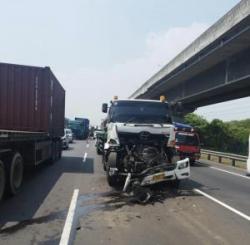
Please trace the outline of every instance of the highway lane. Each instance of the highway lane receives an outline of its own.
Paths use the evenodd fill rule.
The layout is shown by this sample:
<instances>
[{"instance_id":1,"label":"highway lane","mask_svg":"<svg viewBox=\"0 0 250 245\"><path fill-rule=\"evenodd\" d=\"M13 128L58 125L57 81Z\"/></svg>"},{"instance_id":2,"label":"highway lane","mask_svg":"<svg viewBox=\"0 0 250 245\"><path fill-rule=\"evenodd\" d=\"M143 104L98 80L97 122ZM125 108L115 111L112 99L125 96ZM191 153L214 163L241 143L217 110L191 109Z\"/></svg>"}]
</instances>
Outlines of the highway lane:
<instances>
[{"instance_id":1,"label":"highway lane","mask_svg":"<svg viewBox=\"0 0 250 245\"><path fill-rule=\"evenodd\" d=\"M62 159L50 166L43 165L34 171L27 173L25 177L25 181L22 190L17 196L3 201L0 205L0 244L57 244L59 243L69 204L73 190L78 187L81 180L85 175L93 170L82 166L83 149L87 142L77 142L71 145L69 150L64 151Z\"/></svg>"},{"instance_id":2,"label":"highway lane","mask_svg":"<svg viewBox=\"0 0 250 245\"><path fill-rule=\"evenodd\" d=\"M76 233L75 244L149 244L178 244L182 243L189 244L236 244L242 236L247 240L240 240L244 244L249 244L248 240L250 239L249 229L250 227L249 222L204 197L199 195L193 191L193 188L198 188L206 191L206 184L201 179L197 180L198 167L192 168L195 172L191 180L183 182L179 192L170 191L168 186L164 186L160 193L158 193L149 204L143 205L136 203L131 199L108 187L105 180L105 175L102 169L101 158L97 156L92 143L88 150L88 157L94 160L95 178L91 185L96 186L94 193L88 191L87 189L81 188L78 206L79 208L77 217L79 220L78 228ZM209 188L209 182L207 186Z\"/></svg>"},{"instance_id":3,"label":"highway lane","mask_svg":"<svg viewBox=\"0 0 250 245\"><path fill-rule=\"evenodd\" d=\"M237 209L246 214L250 217L250 178L244 178L240 176L236 176L226 172L219 171L219 169L225 170L234 173L239 173L245 176L244 171L236 171L229 167L216 165L212 164L208 166L215 166L216 168L207 167L203 165L196 164L192 169L192 180L203 184L200 189L218 199ZM209 163L206 161L201 161L204 163Z\"/></svg>"},{"instance_id":4,"label":"highway lane","mask_svg":"<svg viewBox=\"0 0 250 245\"><path fill-rule=\"evenodd\" d=\"M102 168L100 156L96 155L93 141L79 141L72 145L70 150L64 152L63 158L52 166L45 166L27 176L22 191L16 196L0 204L0 224L2 225L0 233L0 244L58 244L60 240L68 210L74 190L79 188L79 194L75 216L78 223L74 228L74 244L178 244L182 243L189 244L237 244L240 240L242 244L249 244L250 236L250 222L208 199L194 192L192 188L197 188L249 214L247 192L248 180L216 171L207 167L192 166L192 180L182 182L179 192L171 191L167 185L155 190L155 195L150 203L145 205L137 204L133 198L122 195L119 191L114 190L107 185L105 174ZM233 189L231 185L236 185Z\"/></svg>"}]
</instances>

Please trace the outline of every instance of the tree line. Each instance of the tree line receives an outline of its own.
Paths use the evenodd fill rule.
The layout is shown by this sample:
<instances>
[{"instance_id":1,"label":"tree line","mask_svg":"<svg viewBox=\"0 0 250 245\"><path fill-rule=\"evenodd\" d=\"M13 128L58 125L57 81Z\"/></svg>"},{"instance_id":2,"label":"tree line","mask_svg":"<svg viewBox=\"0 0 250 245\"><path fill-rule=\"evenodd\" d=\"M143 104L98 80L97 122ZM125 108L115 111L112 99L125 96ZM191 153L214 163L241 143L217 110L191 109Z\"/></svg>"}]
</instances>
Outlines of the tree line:
<instances>
[{"instance_id":1,"label":"tree line","mask_svg":"<svg viewBox=\"0 0 250 245\"><path fill-rule=\"evenodd\" d=\"M207 149L218 151L227 152L238 154L247 155L248 153L248 142L250 131L250 119L229 121L230 122L224 122L218 119L215 119L209 122L201 116L197 115L193 113L191 113L185 116L185 122L195 127L199 133L201 141L204 145L203 147Z\"/></svg>"}]
</instances>

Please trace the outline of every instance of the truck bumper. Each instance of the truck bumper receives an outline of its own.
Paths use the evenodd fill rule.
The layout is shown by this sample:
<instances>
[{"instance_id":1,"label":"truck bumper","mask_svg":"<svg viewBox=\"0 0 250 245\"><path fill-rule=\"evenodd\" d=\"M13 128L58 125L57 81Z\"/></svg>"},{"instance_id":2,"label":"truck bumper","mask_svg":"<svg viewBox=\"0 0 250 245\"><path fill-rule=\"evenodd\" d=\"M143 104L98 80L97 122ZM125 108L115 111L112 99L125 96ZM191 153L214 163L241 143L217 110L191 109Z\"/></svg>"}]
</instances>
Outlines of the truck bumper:
<instances>
[{"instance_id":1,"label":"truck bumper","mask_svg":"<svg viewBox=\"0 0 250 245\"><path fill-rule=\"evenodd\" d=\"M142 180L141 182L141 186L151 185L157 183L165 181L176 180L176 179L179 180L186 179L190 177L190 165L189 160L190 159L186 158L182 160L181 160L176 163L176 168L172 170L170 170L154 173L150 175L145 176Z\"/></svg>"},{"instance_id":2,"label":"truck bumper","mask_svg":"<svg viewBox=\"0 0 250 245\"><path fill-rule=\"evenodd\" d=\"M144 171L140 174L136 176L134 174L130 173L120 173L120 175L126 176L126 180L122 191L126 191L129 186L133 183L137 183L141 186L146 186L155 184L160 182L164 182L174 180L179 180L186 179L190 177L190 163L189 158L185 158L185 159L177 161L176 164L169 165L165 165L165 164L150 168ZM118 169L114 168L110 168L110 174L117 174Z\"/></svg>"}]
</instances>

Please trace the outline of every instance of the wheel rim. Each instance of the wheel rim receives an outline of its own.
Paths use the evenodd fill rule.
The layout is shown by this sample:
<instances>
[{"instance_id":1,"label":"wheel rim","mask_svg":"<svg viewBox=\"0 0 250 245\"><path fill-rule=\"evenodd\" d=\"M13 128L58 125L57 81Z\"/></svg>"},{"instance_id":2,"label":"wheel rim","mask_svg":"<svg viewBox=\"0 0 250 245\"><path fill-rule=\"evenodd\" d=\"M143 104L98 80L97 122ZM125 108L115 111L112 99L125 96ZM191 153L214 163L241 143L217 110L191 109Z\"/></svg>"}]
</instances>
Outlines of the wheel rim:
<instances>
[{"instance_id":1,"label":"wheel rim","mask_svg":"<svg viewBox=\"0 0 250 245\"><path fill-rule=\"evenodd\" d=\"M5 173L4 166L2 161L0 161L0 201L2 198L4 193L5 187L5 180L6 182L5 177Z\"/></svg>"},{"instance_id":2,"label":"wheel rim","mask_svg":"<svg viewBox=\"0 0 250 245\"><path fill-rule=\"evenodd\" d=\"M15 189L17 189L21 186L23 177L23 166L21 157L17 157L15 160L13 171L13 180L12 182Z\"/></svg>"}]
</instances>

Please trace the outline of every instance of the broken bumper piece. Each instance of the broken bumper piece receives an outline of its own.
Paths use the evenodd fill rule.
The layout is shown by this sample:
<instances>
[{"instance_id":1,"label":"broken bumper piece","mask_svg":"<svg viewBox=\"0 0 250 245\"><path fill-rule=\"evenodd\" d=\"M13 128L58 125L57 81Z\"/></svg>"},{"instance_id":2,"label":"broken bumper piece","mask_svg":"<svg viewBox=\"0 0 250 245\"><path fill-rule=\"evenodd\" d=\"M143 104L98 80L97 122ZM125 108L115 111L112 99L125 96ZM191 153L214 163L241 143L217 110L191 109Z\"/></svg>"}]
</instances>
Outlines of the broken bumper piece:
<instances>
[{"instance_id":1,"label":"broken bumper piece","mask_svg":"<svg viewBox=\"0 0 250 245\"><path fill-rule=\"evenodd\" d=\"M186 179L190 177L190 163L188 158L176 162L178 163L175 164L167 165L166 164L157 166L146 170L136 176L130 173L126 174L127 175L123 191L126 191L128 187L131 183L135 181L140 183L140 186L145 186L150 185L161 182L173 180L179 180Z\"/></svg>"},{"instance_id":2,"label":"broken bumper piece","mask_svg":"<svg viewBox=\"0 0 250 245\"><path fill-rule=\"evenodd\" d=\"M190 177L190 166L189 159L187 158L182 160L181 160L176 163L176 167L174 169L160 172L155 173L144 177L141 182L141 186L149 185L164 181L173 180L177 179L180 180L185 179Z\"/></svg>"}]
</instances>

